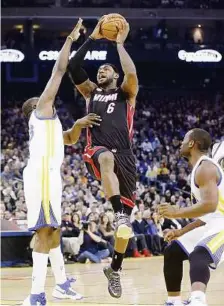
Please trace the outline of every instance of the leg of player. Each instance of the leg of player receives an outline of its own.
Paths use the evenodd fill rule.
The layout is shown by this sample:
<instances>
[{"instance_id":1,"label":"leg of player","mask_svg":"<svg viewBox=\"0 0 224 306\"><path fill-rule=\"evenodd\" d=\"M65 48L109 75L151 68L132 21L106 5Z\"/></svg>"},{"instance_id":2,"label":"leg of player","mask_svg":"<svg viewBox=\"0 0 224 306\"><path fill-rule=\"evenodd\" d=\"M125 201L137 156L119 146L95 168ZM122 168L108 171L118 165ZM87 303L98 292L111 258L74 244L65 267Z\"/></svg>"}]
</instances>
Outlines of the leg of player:
<instances>
[{"instance_id":1,"label":"leg of player","mask_svg":"<svg viewBox=\"0 0 224 306\"><path fill-rule=\"evenodd\" d=\"M115 240L114 253L113 253L111 265L103 269L104 273L108 280L108 290L111 296L115 298L120 298L122 294L122 289L120 280L120 276L119 272L121 269L122 264L127 247L129 240L129 239L118 238L116 232L115 234Z\"/></svg>"},{"instance_id":2,"label":"leg of player","mask_svg":"<svg viewBox=\"0 0 224 306\"><path fill-rule=\"evenodd\" d=\"M132 234L132 229L129 218L128 214L124 210L124 206L121 200L120 192L119 187L119 182L117 177L114 171L114 157L112 153L108 151L109 152L103 152L99 155L98 160L100 166L101 178L103 187L106 194L113 207L115 214L115 219L117 226L116 231L116 235L118 238L129 239Z\"/></svg>"},{"instance_id":3,"label":"leg of player","mask_svg":"<svg viewBox=\"0 0 224 306\"><path fill-rule=\"evenodd\" d=\"M209 266L213 261L209 253L204 247L198 246L197 246L194 251L190 254L189 258L190 264L190 270L191 288L191 292L190 305L195 306L207 306L205 293L210 277L210 271Z\"/></svg>"},{"instance_id":4,"label":"leg of player","mask_svg":"<svg viewBox=\"0 0 224 306\"><path fill-rule=\"evenodd\" d=\"M165 306L180 306L184 305L181 300L181 285L183 274L183 261L188 259L188 256L186 254L178 244L178 243L174 241L165 249L164 256L164 276L166 284L168 295L167 301L165 302Z\"/></svg>"},{"instance_id":5,"label":"leg of player","mask_svg":"<svg viewBox=\"0 0 224 306\"><path fill-rule=\"evenodd\" d=\"M53 229L45 227L40 229L36 232L34 247L32 255L33 259L33 263L32 280L31 294L27 297L23 303L23 306L38 305L46 305L46 299L44 291L45 291L45 284L47 272L47 267L49 254L51 237Z\"/></svg>"},{"instance_id":6,"label":"leg of player","mask_svg":"<svg viewBox=\"0 0 224 306\"><path fill-rule=\"evenodd\" d=\"M116 223L115 245L112 260L111 266L104 268L104 272L109 281L108 290L112 297L118 298L122 295L122 290L120 282L120 276L118 272L121 268L124 256L128 243L130 237L132 233L132 228L130 223L129 216L124 210L124 206L121 201L118 178L114 172L114 155L110 152L104 152L99 155L98 159L100 166L101 178L103 187L106 194L112 204L115 213Z\"/></svg>"},{"instance_id":7,"label":"leg of player","mask_svg":"<svg viewBox=\"0 0 224 306\"><path fill-rule=\"evenodd\" d=\"M67 279L65 271L65 268L63 256L61 251L60 242L60 236L61 232L60 229L53 230L51 247L49 254L49 260L50 258L51 266L52 270L55 277L56 285L52 293L53 297L60 299L66 299L79 300L83 298L83 297L72 289L71 284L71 283L75 281L74 279Z\"/></svg>"}]
</instances>

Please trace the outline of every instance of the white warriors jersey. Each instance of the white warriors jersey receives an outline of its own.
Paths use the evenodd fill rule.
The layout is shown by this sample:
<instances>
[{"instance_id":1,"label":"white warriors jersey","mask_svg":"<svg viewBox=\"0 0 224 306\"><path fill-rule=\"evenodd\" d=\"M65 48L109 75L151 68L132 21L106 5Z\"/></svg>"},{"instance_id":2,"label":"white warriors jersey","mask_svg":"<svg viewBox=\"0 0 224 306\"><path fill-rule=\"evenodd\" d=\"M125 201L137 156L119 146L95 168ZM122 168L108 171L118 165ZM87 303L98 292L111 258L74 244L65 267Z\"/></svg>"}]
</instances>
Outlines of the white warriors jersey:
<instances>
[{"instance_id":1,"label":"white warriors jersey","mask_svg":"<svg viewBox=\"0 0 224 306\"><path fill-rule=\"evenodd\" d=\"M29 145L29 155L28 166L34 167L38 167L42 166L46 169L47 168L60 169L62 163L64 158L64 146L62 125L56 113L53 118L49 119L40 119L36 116L36 112L33 111L30 118L29 123L29 134L30 138Z\"/></svg>"},{"instance_id":2,"label":"white warriors jersey","mask_svg":"<svg viewBox=\"0 0 224 306\"><path fill-rule=\"evenodd\" d=\"M222 142L216 143L214 144L212 150L212 159L216 161L216 162L220 164L224 171L224 141L220 141Z\"/></svg>"},{"instance_id":3,"label":"white warriors jersey","mask_svg":"<svg viewBox=\"0 0 224 306\"><path fill-rule=\"evenodd\" d=\"M191 191L192 203L195 204L201 200L200 191L198 186L196 185L195 180L195 174L198 167L201 163L202 161L207 160L211 162L217 167L219 174L219 182L217 183L218 189L218 203L216 211L208 214L199 218L200 219L207 223L209 220L218 218L222 218L224 223L224 173L222 169L218 163L214 160L205 155L198 160L192 171L191 178Z\"/></svg>"}]
</instances>

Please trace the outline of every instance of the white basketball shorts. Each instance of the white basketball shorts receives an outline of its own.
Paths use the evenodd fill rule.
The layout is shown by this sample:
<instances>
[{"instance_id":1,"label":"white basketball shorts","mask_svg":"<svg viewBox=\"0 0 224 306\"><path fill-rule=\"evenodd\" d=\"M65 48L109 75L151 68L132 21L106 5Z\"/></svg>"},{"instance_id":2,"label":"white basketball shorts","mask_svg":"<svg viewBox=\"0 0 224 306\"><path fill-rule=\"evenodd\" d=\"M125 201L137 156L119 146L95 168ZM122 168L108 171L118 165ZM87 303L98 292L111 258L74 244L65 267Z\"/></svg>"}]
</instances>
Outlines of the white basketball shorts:
<instances>
[{"instance_id":1,"label":"white basketball shorts","mask_svg":"<svg viewBox=\"0 0 224 306\"><path fill-rule=\"evenodd\" d=\"M200 227L193 230L185 234L177 239L176 241L182 248L188 256L197 246L201 246L207 249L211 256L213 260L213 265L212 263L211 268L215 268L219 265L224 261L224 218L215 218L208 221L205 226Z\"/></svg>"},{"instance_id":2,"label":"white basketball shorts","mask_svg":"<svg viewBox=\"0 0 224 306\"><path fill-rule=\"evenodd\" d=\"M33 167L27 166L24 170L23 174L25 199L27 207L28 213L27 212L28 228L30 230L36 230L43 227L52 227L56 228L60 227L61 223L61 208L62 186L62 182L61 178L60 169L47 169L43 167Z\"/></svg>"}]
</instances>

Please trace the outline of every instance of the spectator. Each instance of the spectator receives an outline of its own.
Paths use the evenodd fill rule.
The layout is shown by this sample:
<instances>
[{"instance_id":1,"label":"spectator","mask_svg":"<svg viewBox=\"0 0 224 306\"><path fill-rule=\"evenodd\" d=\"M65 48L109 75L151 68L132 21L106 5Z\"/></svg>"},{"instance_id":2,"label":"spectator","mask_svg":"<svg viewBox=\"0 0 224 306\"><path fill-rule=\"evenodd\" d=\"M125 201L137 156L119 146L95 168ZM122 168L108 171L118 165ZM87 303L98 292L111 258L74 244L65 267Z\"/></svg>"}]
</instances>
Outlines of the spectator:
<instances>
[{"instance_id":1,"label":"spectator","mask_svg":"<svg viewBox=\"0 0 224 306\"><path fill-rule=\"evenodd\" d=\"M112 245L114 246L114 227L109 220L108 216L104 213L102 213L100 217L100 224L99 229L102 235L102 238L107 241Z\"/></svg>"},{"instance_id":2,"label":"spectator","mask_svg":"<svg viewBox=\"0 0 224 306\"><path fill-rule=\"evenodd\" d=\"M153 255L161 255L163 251L164 243L162 228L157 213L153 212L152 214L151 212L151 219L148 219L147 222L148 226L147 233L152 236L153 240Z\"/></svg>"},{"instance_id":3,"label":"spectator","mask_svg":"<svg viewBox=\"0 0 224 306\"><path fill-rule=\"evenodd\" d=\"M11 212L10 214L10 210L9 212L8 210L4 212L4 219L8 221L13 221L13 216Z\"/></svg>"},{"instance_id":4,"label":"spectator","mask_svg":"<svg viewBox=\"0 0 224 306\"><path fill-rule=\"evenodd\" d=\"M133 230L135 235L132 239L133 241L133 239L138 242L141 246L142 254L146 257L150 257L151 255L147 245L146 240L145 234L147 233L147 225L143 219L142 218L142 214L140 211L136 211L135 214L135 220L132 224ZM135 257L139 257L138 254L136 247L135 246L133 256Z\"/></svg>"},{"instance_id":5,"label":"spectator","mask_svg":"<svg viewBox=\"0 0 224 306\"><path fill-rule=\"evenodd\" d=\"M82 230L82 225L80 221L80 215L78 213L74 213L72 216L72 221L71 219L73 226L73 228L72 232L74 237L78 237L80 233L81 228Z\"/></svg>"},{"instance_id":6,"label":"spectator","mask_svg":"<svg viewBox=\"0 0 224 306\"><path fill-rule=\"evenodd\" d=\"M62 230L62 237L73 237L73 234L74 226L71 220L71 215L69 213L65 213L62 217L61 232Z\"/></svg>"},{"instance_id":7,"label":"spectator","mask_svg":"<svg viewBox=\"0 0 224 306\"><path fill-rule=\"evenodd\" d=\"M12 179L14 177L13 172L13 170L12 172L7 164L4 168L4 170L1 174L2 179L7 181L8 180Z\"/></svg>"},{"instance_id":8,"label":"spectator","mask_svg":"<svg viewBox=\"0 0 224 306\"><path fill-rule=\"evenodd\" d=\"M108 259L110 252L107 246L107 242L101 238L99 233L97 230L97 226L95 222L91 220L86 231L85 229L84 236L84 241L81 247L79 256L78 257L78 262L83 263L84 263L88 260L94 263L107 262L108 262Z\"/></svg>"}]
</instances>

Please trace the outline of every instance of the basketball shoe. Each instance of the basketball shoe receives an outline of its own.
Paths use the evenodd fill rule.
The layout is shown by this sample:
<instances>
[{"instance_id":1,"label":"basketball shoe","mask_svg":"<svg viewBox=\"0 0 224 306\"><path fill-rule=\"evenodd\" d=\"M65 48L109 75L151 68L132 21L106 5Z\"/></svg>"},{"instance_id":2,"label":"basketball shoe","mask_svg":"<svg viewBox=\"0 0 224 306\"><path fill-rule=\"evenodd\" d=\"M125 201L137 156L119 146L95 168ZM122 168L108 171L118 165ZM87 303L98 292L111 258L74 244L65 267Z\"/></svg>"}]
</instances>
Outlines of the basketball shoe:
<instances>
[{"instance_id":1,"label":"basketball shoe","mask_svg":"<svg viewBox=\"0 0 224 306\"><path fill-rule=\"evenodd\" d=\"M120 298L122 294L122 289L120 281L120 276L119 272L114 271L111 267L104 267L103 271L108 280L108 290L111 296L115 298Z\"/></svg>"},{"instance_id":2,"label":"basketball shoe","mask_svg":"<svg viewBox=\"0 0 224 306\"><path fill-rule=\"evenodd\" d=\"M174 301L169 301L171 302L166 301L164 305L165 306L185 306L189 305L190 301L188 300L184 301L178 300Z\"/></svg>"},{"instance_id":3,"label":"basketball shoe","mask_svg":"<svg viewBox=\"0 0 224 306\"><path fill-rule=\"evenodd\" d=\"M38 294L30 294L24 301L22 305L23 306L46 306L47 304L45 293L42 293Z\"/></svg>"},{"instance_id":4,"label":"basketball shoe","mask_svg":"<svg viewBox=\"0 0 224 306\"><path fill-rule=\"evenodd\" d=\"M191 306L208 306L208 305L205 300L201 299L201 297L194 296L196 297L190 297L189 301L188 299L188 304L186 305Z\"/></svg>"},{"instance_id":5,"label":"basketball shoe","mask_svg":"<svg viewBox=\"0 0 224 306\"><path fill-rule=\"evenodd\" d=\"M185 306L185 304L184 304L180 301L176 302L165 302L164 306Z\"/></svg>"},{"instance_id":6,"label":"basketball shoe","mask_svg":"<svg viewBox=\"0 0 224 306\"><path fill-rule=\"evenodd\" d=\"M130 215L129 217L126 213L122 213L118 212L115 214L116 230L116 236L119 238L128 239L133 236L132 226L130 222Z\"/></svg>"},{"instance_id":7,"label":"basketball shoe","mask_svg":"<svg viewBox=\"0 0 224 306\"><path fill-rule=\"evenodd\" d=\"M75 281L75 279L69 279L63 284L57 284L54 289L52 295L54 298L61 299L65 299L80 300L84 297L83 296L79 294L71 287L71 283Z\"/></svg>"},{"instance_id":8,"label":"basketball shoe","mask_svg":"<svg viewBox=\"0 0 224 306\"><path fill-rule=\"evenodd\" d=\"M165 302L164 306L184 306L187 304L185 304L180 301L176 301L174 302Z\"/></svg>"}]
</instances>

